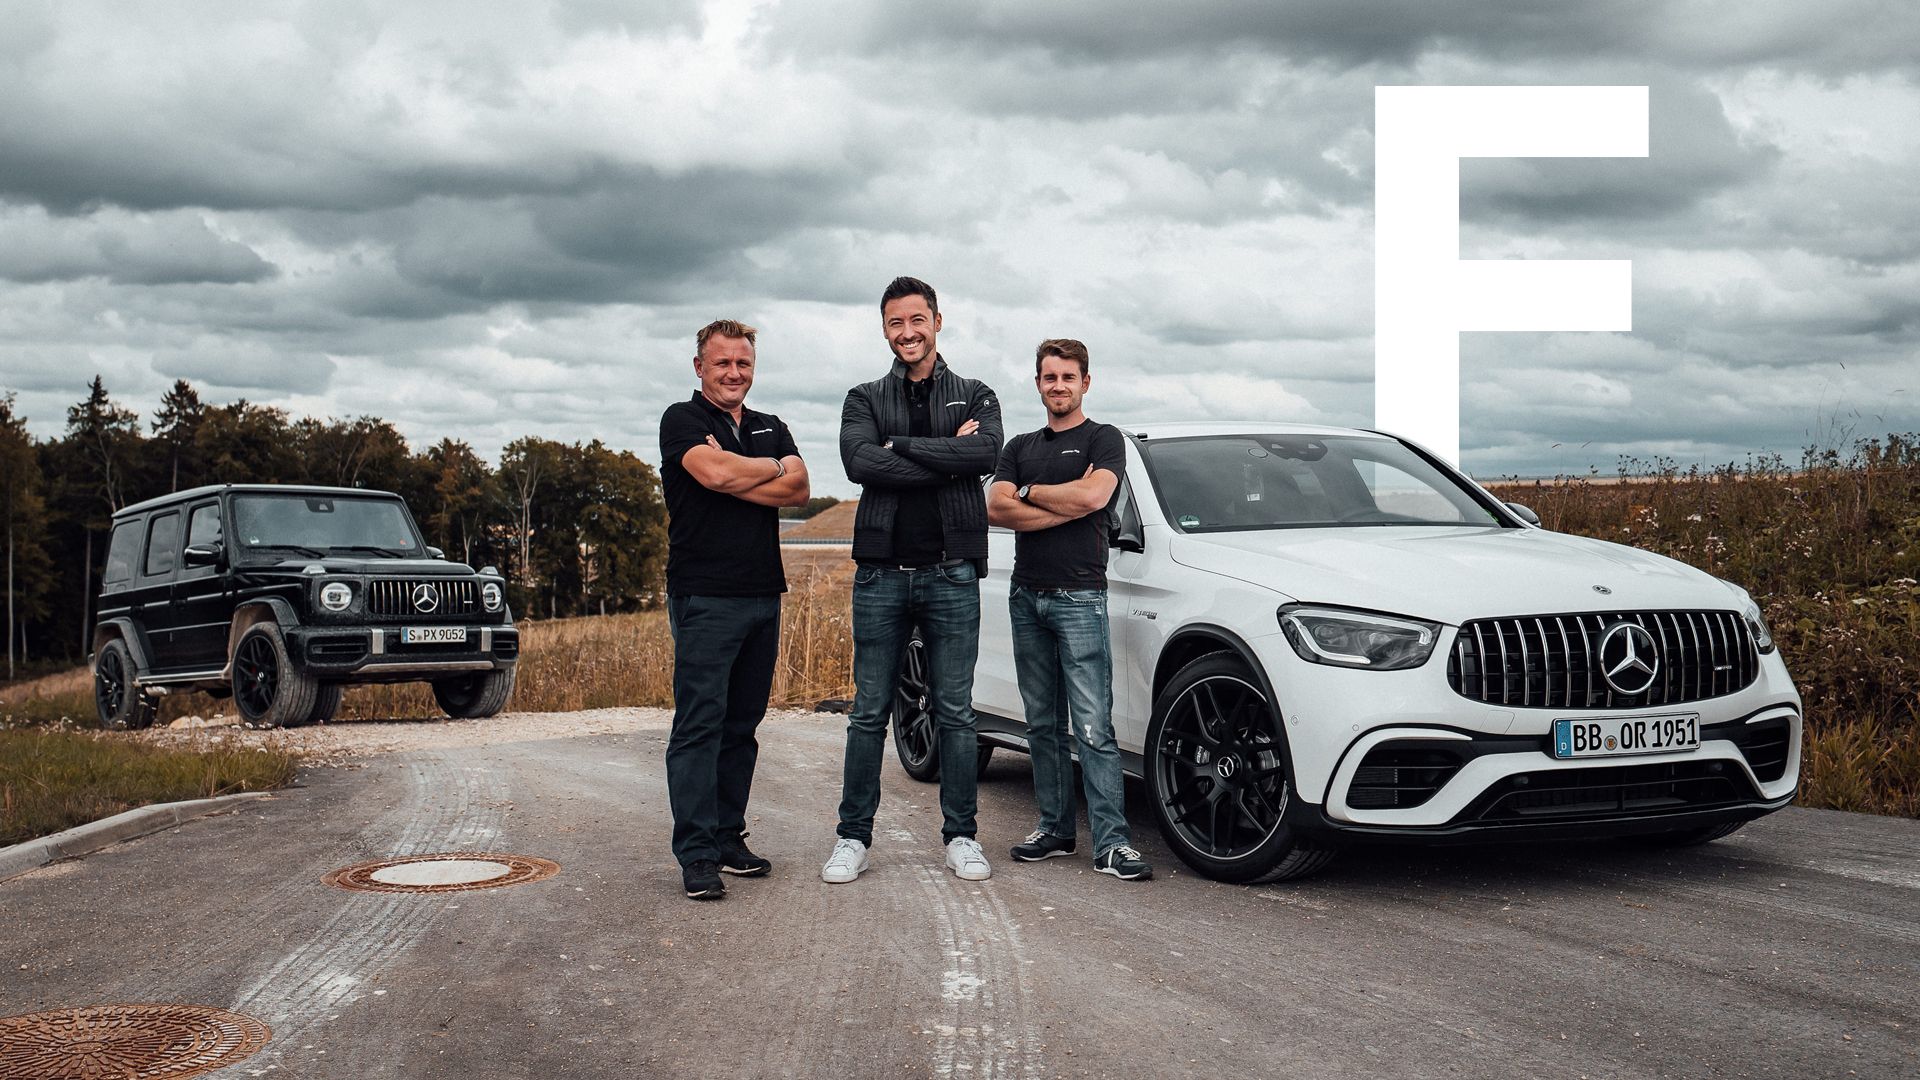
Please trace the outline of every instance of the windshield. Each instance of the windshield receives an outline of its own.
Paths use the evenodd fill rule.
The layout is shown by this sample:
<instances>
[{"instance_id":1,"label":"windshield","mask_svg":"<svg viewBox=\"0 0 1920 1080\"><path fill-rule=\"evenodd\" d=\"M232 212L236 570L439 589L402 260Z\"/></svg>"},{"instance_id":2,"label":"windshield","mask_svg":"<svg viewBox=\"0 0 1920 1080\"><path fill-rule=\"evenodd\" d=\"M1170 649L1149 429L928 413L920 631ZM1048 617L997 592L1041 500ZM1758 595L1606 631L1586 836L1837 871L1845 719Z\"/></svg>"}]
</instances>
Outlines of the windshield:
<instances>
[{"instance_id":1,"label":"windshield","mask_svg":"<svg viewBox=\"0 0 1920 1080\"><path fill-rule=\"evenodd\" d=\"M416 555L421 548L403 504L398 499L301 495L245 494L233 498L234 540L239 553L260 552L263 556L284 557L288 551L316 558L343 549L375 554Z\"/></svg>"},{"instance_id":2,"label":"windshield","mask_svg":"<svg viewBox=\"0 0 1920 1080\"><path fill-rule=\"evenodd\" d=\"M1200 532L1340 526L1496 526L1504 524L1457 483L1396 440L1355 436L1239 435L1140 441L1169 519L1186 532Z\"/></svg>"}]
</instances>

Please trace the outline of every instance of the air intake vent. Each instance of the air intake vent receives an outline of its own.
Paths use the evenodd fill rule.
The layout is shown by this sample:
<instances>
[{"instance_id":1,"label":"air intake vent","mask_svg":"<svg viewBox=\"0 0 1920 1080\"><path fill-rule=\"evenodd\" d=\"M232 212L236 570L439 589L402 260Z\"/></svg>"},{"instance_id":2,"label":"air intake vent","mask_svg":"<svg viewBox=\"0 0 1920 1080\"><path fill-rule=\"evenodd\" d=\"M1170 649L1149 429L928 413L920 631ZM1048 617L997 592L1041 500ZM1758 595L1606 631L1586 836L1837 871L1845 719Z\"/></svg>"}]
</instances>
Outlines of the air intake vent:
<instances>
[{"instance_id":1,"label":"air intake vent","mask_svg":"<svg viewBox=\"0 0 1920 1080\"><path fill-rule=\"evenodd\" d=\"M1405 809L1419 806L1429 801L1460 769L1463 763L1454 751L1445 745L1427 741L1397 740L1383 743L1369 751L1358 768L1346 796L1347 805L1355 809Z\"/></svg>"},{"instance_id":2,"label":"air intake vent","mask_svg":"<svg viewBox=\"0 0 1920 1080\"><path fill-rule=\"evenodd\" d=\"M1491 787L1457 820L1505 823L1616 817L1622 814L1652 815L1736 805L1760 797L1735 766L1726 761L1697 761L1676 763L1570 769L1529 773L1506 777Z\"/></svg>"}]
</instances>

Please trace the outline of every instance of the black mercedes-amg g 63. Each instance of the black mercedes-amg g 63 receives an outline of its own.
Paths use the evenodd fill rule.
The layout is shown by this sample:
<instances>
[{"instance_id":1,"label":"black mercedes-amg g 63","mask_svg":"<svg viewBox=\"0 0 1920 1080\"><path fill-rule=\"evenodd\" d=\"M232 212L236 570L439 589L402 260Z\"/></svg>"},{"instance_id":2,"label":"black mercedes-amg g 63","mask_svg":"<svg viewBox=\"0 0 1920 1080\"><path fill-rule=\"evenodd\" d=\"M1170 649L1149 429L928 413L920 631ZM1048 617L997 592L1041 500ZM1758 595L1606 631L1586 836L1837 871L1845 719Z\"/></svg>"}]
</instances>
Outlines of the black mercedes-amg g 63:
<instances>
[{"instance_id":1,"label":"black mercedes-amg g 63","mask_svg":"<svg viewBox=\"0 0 1920 1080\"><path fill-rule=\"evenodd\" d=\"M335 715L347 684L430 681L437 702L451 717L491 717L504 708L514 684L519 643L499 571L446 561L442 552L426 546L405 502L393 493L308 486L223 484L175 493L122 509L114 517L90 659L99 718L107 728L139 728L153 723L157 695L191 690L232 697L242 718L253 725L278 727L323 722Z\"/></svg>"}]
</instances>

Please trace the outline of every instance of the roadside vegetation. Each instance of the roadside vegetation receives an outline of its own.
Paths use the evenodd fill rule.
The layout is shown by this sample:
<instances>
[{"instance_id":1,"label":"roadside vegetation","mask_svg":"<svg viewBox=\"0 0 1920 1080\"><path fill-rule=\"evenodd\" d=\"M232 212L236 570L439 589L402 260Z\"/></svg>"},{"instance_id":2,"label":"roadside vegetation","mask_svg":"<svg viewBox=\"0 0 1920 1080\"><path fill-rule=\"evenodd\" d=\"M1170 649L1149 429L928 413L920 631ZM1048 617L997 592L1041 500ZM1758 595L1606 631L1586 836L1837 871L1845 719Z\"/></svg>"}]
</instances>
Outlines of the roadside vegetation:
<instances>
[{"instance_id":1,"label":"roadside vegetation","mask_svg":"<svg viewBox=\"0 0 1920 1080\"><path fill-rule=\"evenodd\" d=\"M109 737L103 732L40 727L0 729L0 846L14 844L148 804L271 789L291 783L297 763L292 755L282 751L211 744L198 750L166 749Z\"/></svg>"}]
</instances>

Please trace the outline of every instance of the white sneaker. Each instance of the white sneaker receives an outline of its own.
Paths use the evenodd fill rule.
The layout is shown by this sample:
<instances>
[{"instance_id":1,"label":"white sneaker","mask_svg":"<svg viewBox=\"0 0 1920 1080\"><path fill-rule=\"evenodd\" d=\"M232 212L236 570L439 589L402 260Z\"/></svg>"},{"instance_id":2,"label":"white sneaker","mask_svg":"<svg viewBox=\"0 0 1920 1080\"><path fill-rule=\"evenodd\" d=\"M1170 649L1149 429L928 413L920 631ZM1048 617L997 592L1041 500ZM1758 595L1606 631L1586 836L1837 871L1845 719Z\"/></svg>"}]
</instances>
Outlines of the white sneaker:
<instances>
[{"instance_id":1,"label":"white sneaker","mask_svg":"<svg viewBox=\"0 0 1920 1080\"><path fill-rule=\"evenodd\" d=\"M956 837L947 844L946 864L961 879L974 881L985 880L991 877L991 869L980 844L973 839L965 837Z\"/></svg>"},{"instance_id":2,"label":"white sneaker","mask_svg":"<svg viewBox=\"0 0 1920 1080\"><path fill-rule=\"evenodd\" d=\"M856 839L840 838L836 843L832 853L822 869L820 878L827 883L847 883L853 881L869 867L866 845Z\"/></svg>"}]
</instances>

